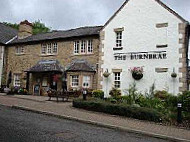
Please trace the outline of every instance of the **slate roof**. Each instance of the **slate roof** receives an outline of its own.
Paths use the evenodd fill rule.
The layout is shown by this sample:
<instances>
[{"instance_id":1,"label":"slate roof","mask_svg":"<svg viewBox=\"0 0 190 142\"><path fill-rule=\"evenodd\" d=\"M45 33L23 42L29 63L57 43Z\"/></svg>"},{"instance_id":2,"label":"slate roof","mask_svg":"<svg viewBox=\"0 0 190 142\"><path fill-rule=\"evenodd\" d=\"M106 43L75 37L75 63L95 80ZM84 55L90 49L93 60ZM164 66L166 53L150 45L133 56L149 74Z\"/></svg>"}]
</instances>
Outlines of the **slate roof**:
<instances>
[{"instance_id":1,"label":"slate roof","mask_svg":"<svg viewBox=\"0 0 190 142\"><path fill-rule=\"evenodd\" d=\"M0 43L5 44L6 44L6 42L10 41L12 39L17 35L18 31L2 23L0 23Z\"/></svg>"},{"instance_id":2,"label":"slate roof","mask_svg":"<svg viewBox=\"0 0 190 142\"><path fill-rule=\"evenodd\" d=\"M45 33L34 35L28 37L23 39L16 39L10 44L21 43L34 42L38 41L42 41L56 39L62 39L74 37L88 36L93 35L99 35L99 31L101 30L102 26L96 26L92 27L83 27L69 30L63 31L56 31Z\"/></svg>"},{"instance_id":3,"label":"slate roof","mask_svg":"<svg viewBox=\"0 0 190 142\"><path fill-rule=\"evenodd\" d=\"M82 60L78 60L74 61L72 64L71 62L71 66L70 64L66 70L66 72L79 72L77 71L86 72L96 72L94 67L87 62L88 61Z\"/></svg>"},{"instance_id":4,"label":"slate roof","mask_svg":"<svg viewBox=\"0 0 190 142\"><path fill-rule=\"evenodd\" d=\"M55 60L42 60L40 61L35 65L26 71L24 72L32 72L30 73L39 72L63 72L64 70L64 68L60 65L59 61Z\"/></svg>"}]
</instances>

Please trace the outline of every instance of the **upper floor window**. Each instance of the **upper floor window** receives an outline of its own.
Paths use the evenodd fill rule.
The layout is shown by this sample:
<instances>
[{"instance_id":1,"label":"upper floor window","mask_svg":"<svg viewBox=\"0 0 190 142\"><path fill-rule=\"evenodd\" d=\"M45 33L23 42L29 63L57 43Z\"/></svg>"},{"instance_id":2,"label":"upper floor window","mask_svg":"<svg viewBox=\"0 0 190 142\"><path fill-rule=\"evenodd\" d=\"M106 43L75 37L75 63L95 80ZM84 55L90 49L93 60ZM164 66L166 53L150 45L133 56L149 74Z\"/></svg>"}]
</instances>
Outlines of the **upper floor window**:
<instances>
[{"instance_id":1,"label":"upper floor window","mask_svg":"<svg viewBox=\"0 0 190 142\"><path fill-rule=\"evenodd\" d=\"M21 83L20 78L20 74L14 74L14 86L16 87L20 87Z\"/></svg>"},{"instance_id":2,"label":"upper floor window","mask_svg":"<svg viewBox=\"0 0 190 142\"><path fill-rule=\"evenodd\" d=\"M58 53L58 47L57 43L49 43L47 44L42 44L41 49L41 54L46 55L54 55Z\"/></svg>"},{"instance_id":3,"label":"upper floor window","mask_svg":"<svg viewBox=\"0 0 190 142\"><path fill-rule=\"evenodd\" d=\"M122 47L122 31L117 31L116 34L116 48L118 48Z\"/></svg>"},{"instance_id":4,"label":"upper floor window","mask_svg":"<svg viewBox=\"0 0 190 142\"><path fill-rule=\"evenodd\" d=\"M91 53L93 52L92 41L93 40L88 40L88 45L87 49L88 51L86 52Z\"/></svg>"},{"instance_id":5,"label":"upper floor window","mask_svg":"<svg viewBox=\"0 0 190 142\"><path fill-rule=\"evenodd\" d=\"M164 48L168 46L167 40L168 38L168 23L158 23L160 24L156 24L156 32L157 36L156 47L159 48Z\"/></svg>"},{"instance_id":6,"label":"upper floor window","mask_svg":"<svg viewBox=\"0 0 190 142\"><path fill-rule=\"evenodd\" d=\"M16 54L24 54L24 47L22 46L20 47L16 47L15 50Z\"/></svg>"},{"instance_id":7,"label":"upper floor window","mask_svg":"<svg viewBox=\"0 0 190 142\"><path fill-rule=\"evenodd\" d=\"M81 54L85 54L86 52L86 42L87 41L83 40L81 42Z\"/></svg>"},{"instance_id":8,"label":"upper floor window","mask_svg":"<svg viewBox=\"0 0 190 142\"><path fill-rule=\"evenodd\" d=\"M74 44L74 52L75 54L79 54L80 42L79 41L75 41Z\"/></svg>"},{"instance_id":9,"label":"upper floor window","mask_svg":"<svg viewBox=\"0 0 190 142\"><path fill-rule=\"evenodd\" d=\"M74 52L72 53L77 54L92 54L93 52L93 40L82 40L80 41L79 39L78 41L74 41Z\"/></svg>"}]
</instances>

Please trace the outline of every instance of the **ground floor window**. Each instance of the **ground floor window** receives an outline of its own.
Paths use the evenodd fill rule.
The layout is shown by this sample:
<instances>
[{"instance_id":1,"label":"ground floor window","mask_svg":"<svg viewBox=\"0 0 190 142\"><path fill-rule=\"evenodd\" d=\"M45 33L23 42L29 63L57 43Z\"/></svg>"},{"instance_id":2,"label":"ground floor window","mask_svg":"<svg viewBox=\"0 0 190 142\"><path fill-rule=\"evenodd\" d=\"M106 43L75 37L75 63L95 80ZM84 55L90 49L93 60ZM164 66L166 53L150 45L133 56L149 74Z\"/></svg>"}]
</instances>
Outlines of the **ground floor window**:
<instances>
[{"instance_id":1,"label":"ground floor window","mask_svg":"<svg viewBox=\"0 0 190 142\"><path fill-rule=\"evenodd\" d=\"M115 88L120 88L121 84L121 73L120 72L116 72L115 74L114 72L114 84Z\"/></svg>"},{"instance_id":2,"label":"ground floor window","mask_svg":"<svg viewBox=\"0 0 190 142\"><path fill-rule=\"evenodd\" d=\"M78 75L75 75L71 76L71 86L74 87L78 87L79 85L79 76Z\"/></svg>"},{"instance_id":3,"label":"ground floor window","mask_svg":"<svg viewBox=\"0 0 190 142\"><path fill-rule=\"evenodd\" d=\"M83 76L83 84L82 84L84 88L89 88L90 86L90 76Z\"/></svg>"},{"instance_id":4,"label":"ground floor window","mask_svg":"<svg viewBox=\"0 0 190 142\"><path fill-rule=\"evenodd\" d=\"M21 83L20 78L20 74L14 74L14 86L16 87L20 87Z\"/></svg>"}]
</instances>

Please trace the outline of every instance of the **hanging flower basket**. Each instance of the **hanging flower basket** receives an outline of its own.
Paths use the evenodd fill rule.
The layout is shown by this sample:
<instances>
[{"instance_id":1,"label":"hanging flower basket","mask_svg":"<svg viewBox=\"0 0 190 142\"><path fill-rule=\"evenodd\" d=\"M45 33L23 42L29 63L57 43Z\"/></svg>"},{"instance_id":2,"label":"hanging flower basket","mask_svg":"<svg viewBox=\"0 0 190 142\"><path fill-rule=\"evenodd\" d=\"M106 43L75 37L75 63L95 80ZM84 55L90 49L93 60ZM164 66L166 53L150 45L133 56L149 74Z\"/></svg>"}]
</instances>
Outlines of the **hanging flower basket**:
<instances>
[{"instance_id":1,"label":"hanging flower basket","mask_svg":"<svg viewBox=\"0 0 190 142\"><path fill-rule=\"evenodd\" d=\"M139 80L143 78L143 68L141 67L133 67L135 68L131 68L130 71L132 75L132 76L135 80Z\"/></svg>"},{"instance_id":2,"label":"hanging flower basket","mask_svg":"<svg viewBox=\"0 0 190 142\"><path fill-rule=\"evenodd\" d=\"M133 74L132 72L132 76L135 80L139 80L143 78L143 74L138 74L134 72Z\"/></svg>"},{"instance_id":3,"label":"hanging flower basket","mask_svg":"<svg viewBox=\"0 0 190 142\"><path fill-rule=\"evenodd\" d=\"M171 75L172 78L176 78L177 76L177 75L174 71Z\"/></svg>"},{"instance_id":4,"label":"hanging flower basket","mask_svg":"<svg viewBox=\"0 0 190 142\"><path fill-rule=\"evenodd\" d=\"M105 78L109 77L110 73L108 72L108 68L103 74L103 75Z\"/></svg>"}]
</instances>

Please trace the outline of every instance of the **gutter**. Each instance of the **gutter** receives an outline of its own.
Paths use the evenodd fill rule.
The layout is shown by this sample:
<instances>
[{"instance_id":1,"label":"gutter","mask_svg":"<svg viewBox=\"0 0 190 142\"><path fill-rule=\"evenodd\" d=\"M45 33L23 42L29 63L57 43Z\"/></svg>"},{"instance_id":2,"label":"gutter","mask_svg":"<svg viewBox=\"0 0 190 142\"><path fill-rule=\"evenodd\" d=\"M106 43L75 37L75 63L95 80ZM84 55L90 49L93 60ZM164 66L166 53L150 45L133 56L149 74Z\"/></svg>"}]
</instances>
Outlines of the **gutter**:
<instances>
[{"instance_id":1,"label":"gutter","mask_svg":"<svg viewBox=\"0 0 190 142\"><path fill-rule=\"evenodd\" d=\"M8 44L17 38L17 35L5 43L7 45Z\"/></svg>"}]
</instances>

